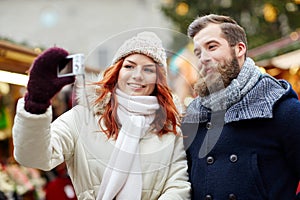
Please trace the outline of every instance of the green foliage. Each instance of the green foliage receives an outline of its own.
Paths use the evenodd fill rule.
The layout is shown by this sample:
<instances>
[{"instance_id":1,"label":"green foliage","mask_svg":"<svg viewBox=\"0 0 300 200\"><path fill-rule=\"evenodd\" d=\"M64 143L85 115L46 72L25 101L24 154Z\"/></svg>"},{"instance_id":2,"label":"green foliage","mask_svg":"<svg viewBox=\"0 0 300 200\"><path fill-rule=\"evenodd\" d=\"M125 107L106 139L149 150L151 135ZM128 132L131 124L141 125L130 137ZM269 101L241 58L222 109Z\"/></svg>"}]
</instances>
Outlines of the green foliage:
<instances>
[{"instance_id":1,"label":"green foliage","mask_svg":"<svg viewBox=\"0 0 300 200\"><path fill-rule=\"evenodd\" d=\"M300 27L300 8L299 0L244 0L169 0L161 5L161 9L165 16L173 22L175 29L185 34L188 26L196 17L212 13L219 14L228 15L232 17L240 24L244 27L248 37L249 49L253 48L282 37L286 35ZM188 12L181 16L176 10L181 3L185 3L188 7ZM265 9L268 4L269 9Z\"/></svg>"}]
</instances>

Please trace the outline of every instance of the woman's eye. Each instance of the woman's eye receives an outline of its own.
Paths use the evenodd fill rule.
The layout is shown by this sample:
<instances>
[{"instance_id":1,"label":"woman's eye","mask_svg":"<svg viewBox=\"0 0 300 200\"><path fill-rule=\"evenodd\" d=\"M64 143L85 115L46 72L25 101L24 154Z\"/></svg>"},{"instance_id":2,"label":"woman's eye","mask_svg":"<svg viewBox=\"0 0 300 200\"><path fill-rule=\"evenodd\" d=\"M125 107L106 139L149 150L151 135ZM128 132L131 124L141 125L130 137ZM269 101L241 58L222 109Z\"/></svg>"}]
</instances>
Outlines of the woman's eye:
<instances>
[{"instance_id":1,"label":"woman's eye","mask_svg":"<svg viewBox=\"0 0 300 200\"><path fill-rule=\"evenodd\" d=\"M151 68L144 68L144 71L152 73L156 72L155 71L155 69Z\"/></svg>"},{"instance_id":2,"label":"woman's eye","mask_svg":"<svg viewBox=\"0 0 300 200\"><path fill-rule=\"evenodd\" d=\"M123 68L130 69L134 67L130 65L126 65L122 67L125 67Z\"/></svg>"}]
</instances>

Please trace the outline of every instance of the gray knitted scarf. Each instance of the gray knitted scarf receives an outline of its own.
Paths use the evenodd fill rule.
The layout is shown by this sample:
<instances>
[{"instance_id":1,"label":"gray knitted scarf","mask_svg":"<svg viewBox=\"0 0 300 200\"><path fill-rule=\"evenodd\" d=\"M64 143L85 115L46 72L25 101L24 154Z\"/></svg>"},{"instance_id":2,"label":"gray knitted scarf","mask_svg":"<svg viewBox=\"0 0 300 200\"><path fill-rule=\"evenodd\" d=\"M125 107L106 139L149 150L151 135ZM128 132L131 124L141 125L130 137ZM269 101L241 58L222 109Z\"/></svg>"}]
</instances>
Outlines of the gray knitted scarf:
<instances>
[{"instance_id":1,"label":"gray knitted scarf","mask_svg":"<svg viewBox=\"0 0 300 200\"><path fill-rule=\"evenodd\" d=\"M253 87L258 81L262 73L260 71L251 58L247 58L237 78L232 80L232 81L229 86L221 90L211 94L205 97L201 97L199 101L203 104L202 105L212 110L213 111L225 110L237 102L241 100L243 96L245 96L247 92L251 90Z\"/></svg>"}]
</instances>

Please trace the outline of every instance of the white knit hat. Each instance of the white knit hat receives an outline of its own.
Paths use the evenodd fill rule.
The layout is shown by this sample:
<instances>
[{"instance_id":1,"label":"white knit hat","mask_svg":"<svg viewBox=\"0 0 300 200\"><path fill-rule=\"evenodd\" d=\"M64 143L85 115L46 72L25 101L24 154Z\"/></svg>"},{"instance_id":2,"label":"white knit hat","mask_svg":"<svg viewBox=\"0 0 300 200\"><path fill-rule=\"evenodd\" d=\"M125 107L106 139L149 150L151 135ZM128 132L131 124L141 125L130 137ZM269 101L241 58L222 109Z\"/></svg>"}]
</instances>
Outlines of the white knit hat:
<instances>
[{"instance_id":1,"label":"white knit hat","mask_svg":"<svg viewBox=\"0 0 300 200\"><path fill-rule=\"evenodd\" d=\"M131 38L125 41L122 46L118 49L113 59L112 64L114 64L117 62L121 59L131 54L136 53L140 53L150 57L156 62L161 65L165 67L167 66L166 58L166 54L165 50L162 45L162 41L160 39L155 33L151 32L142 32L138 34L137 35L137 36Z\"/></svg>"}]
</instances>

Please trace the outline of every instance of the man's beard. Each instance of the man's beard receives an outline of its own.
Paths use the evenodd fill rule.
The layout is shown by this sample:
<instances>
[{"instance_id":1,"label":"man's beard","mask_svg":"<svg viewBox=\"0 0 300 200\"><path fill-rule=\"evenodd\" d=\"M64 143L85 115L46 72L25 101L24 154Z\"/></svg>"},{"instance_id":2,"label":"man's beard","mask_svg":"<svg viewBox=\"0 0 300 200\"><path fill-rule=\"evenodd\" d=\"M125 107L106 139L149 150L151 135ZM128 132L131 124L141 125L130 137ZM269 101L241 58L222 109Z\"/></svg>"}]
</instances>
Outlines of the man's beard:
<instances>
[{"instance_id":1,"label":"man's beard","mask_svg":"<svg viewBox=\"0 0 300 200\"><path fill-rule=\"evenodd\" d=\"M204 97L221 90L227 87L231 82L231 81L237 77L240 71L240 69L236 55L232 55L232 59L226 60L224 64L218 63L216 63L210 66L218 70L218 72L213 72L213 74L205 77L206 78L200 77L199 80L195 83L194 87L195 93L201 97Z\"/></svg>"}]
</instances>

